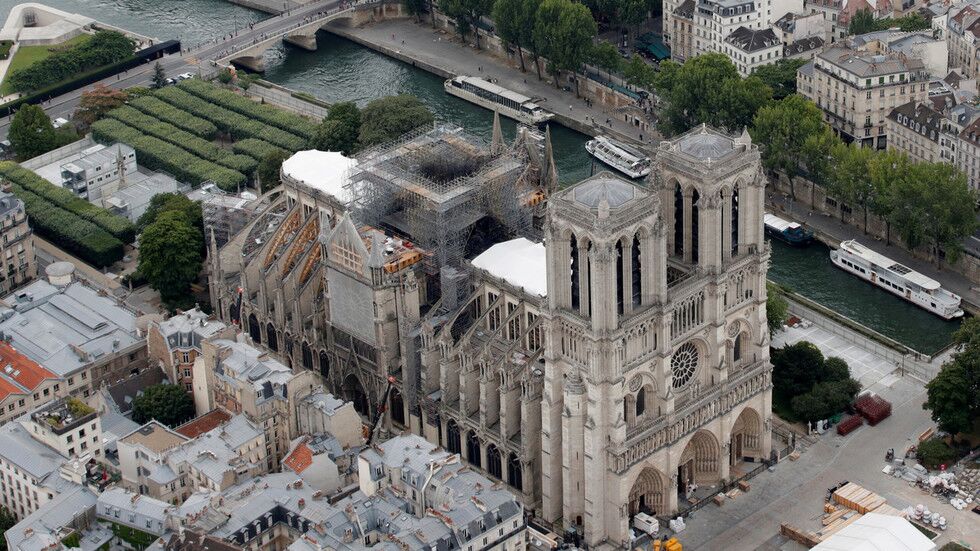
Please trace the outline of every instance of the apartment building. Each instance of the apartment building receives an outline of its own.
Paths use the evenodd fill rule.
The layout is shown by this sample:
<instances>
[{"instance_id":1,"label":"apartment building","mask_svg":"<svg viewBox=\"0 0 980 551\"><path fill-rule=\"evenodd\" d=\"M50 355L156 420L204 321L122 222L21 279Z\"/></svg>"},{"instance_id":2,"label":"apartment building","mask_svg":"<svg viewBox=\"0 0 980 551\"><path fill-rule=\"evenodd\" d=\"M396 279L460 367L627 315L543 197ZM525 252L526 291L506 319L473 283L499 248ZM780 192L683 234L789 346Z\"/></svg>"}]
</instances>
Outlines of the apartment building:
<instances>
[{"instance_id":1,"label":"apartment building","mask_svg":"<svg viewBox=\"0 0 980 551\"><path fill-rule=\"evenodd\" d=\"M980 190L980 119L976 119L959 133L958 148L956 155L956 165L960 170L966 174L970 188L976 190Z\"/></svg>"},{"instance_id":2,"label":"apartment building","mask_svg":"<svg viewBox=\"0 0 980 551\"><path fill-rule=\"evenodd\" d=\"M241 415L235 415L226 423L194 438L189 438L153 420L116 441L123 486L131 490L168 503L181 504L195 491L204 490L220 491L267 472L266 447L263 431Z\"/></svg>"},{"instance_id":3,"label":"apartment building","mask_svg":"<svg viewBox=\"0 0 980 551\"><path fill-rule=\"evenodd\" d=\"M824 113L825 120L844 141L858 141L862 146L885 149L887 145L887 116L895 107L910 102L921 102L928 98L928 74L922 61L893 53L877 54L842 46L832 46L820 53L809 63L800 68L797 77L798 92L813 101Z\"/></svg>"},{"instance_id":4,"label":"apartment building","mask_svg":"<svg viewBox=\"0 0 980 551\"><path fill-rule=\"evenodd\" d=\"M305 370L295 372L274 358L266 351L258 349L248 344L224 339L203 341L203 360L207 392L214 406L234 414L241 413L263 430L266 438L268 470L278 469L279 461L288 452L290 442L299 435L296 412L298 404L318 388L319 380L316 372Z\"/></svg>"},{"instance_id":5,"label":"apartment building","mask_svg":"<svg viewBox=\"0 0 980 551\"><path fill-rule=\"evenodd\" d=\"M7 549L11 551L50 551L67 548L62 541L71 536L85 534L86 549L96 549L108 544L114 534L110 531L100 528L95 519L95 506L98 496L90 489L83 486L74 486L66 491L56 496L42 507L25 517L4 533Z\"/></svg>"},{"instance_id":6,"label":"apartment building","mask_svg":"<svg viewBox=\"0 0 980 551\"><path fill-rule=\"evenodd\" d=\"M201 353L201 342L213 338L232 338L235 332L221 321L213 320L198 308L180 313L164 320L151 322L147 330L147 342L149 362L159 366L172 383L183 386L188 393L194 394L193 383L195 361ZM198 414L206 413L200 410Z\"/></svg>"},{"instance_id":7,"label":"apartment building","mask_svg":"<svg viewBox=\"0 0 980 551\"><path fill-rule=\"evenodd\" d=\"M694 56L694 14L696 6L696 0L686 0L673 10L671 20L673 41L671 45L671 57L674 61L683 62Z\"/></svg>"},{"instance_id":8,"label":"apartment building","mask_svg":"<svg viewBox=\"0 0 980 551\"><path fill-rule=\"evenodd\" d=\"M15 349L8 343L0 340L0 363L3 367L0 373L0 425L22 416L25 413L53 400L57 397L65 394L63 380L54 373L46 369Z\"/></svg>"},{"instance_id":9,"label":"apartment building","mask_svg":"<svg viewBox=\"0 0 980 551\"><path fill-rule=\"evenodd\" d=\"M33 231L29 225L23 202L12 194L4 191L0 191L0 219L2 223L0 230L0 294L8 293L37 278L37 265L35 252Z\"/></svg>"},{"instance_id":10,"label":"apartment building","mask_svg":"<svg viewBox=\"0 0 980 551\"><path fill-rule=\"evenodd\" d=\"M725 39L725 52L735 65L740 75L746 77L753 73L758 67L777 62L783 55L783 44L771 28L755 30L740 26Z\"/></svg>"},{"instance_id":11,"label":"apartment building","mask_svg":"<svg viewBox=\"0 0 980 551\"><path fill-rule=\"evenodd\" d=\"M947 14L946 41L948 45L949 55L949 66L958 68L969 77L977 77L980 72L980 6L970 3L953 6Z\"/></svg>"}]
</instances>

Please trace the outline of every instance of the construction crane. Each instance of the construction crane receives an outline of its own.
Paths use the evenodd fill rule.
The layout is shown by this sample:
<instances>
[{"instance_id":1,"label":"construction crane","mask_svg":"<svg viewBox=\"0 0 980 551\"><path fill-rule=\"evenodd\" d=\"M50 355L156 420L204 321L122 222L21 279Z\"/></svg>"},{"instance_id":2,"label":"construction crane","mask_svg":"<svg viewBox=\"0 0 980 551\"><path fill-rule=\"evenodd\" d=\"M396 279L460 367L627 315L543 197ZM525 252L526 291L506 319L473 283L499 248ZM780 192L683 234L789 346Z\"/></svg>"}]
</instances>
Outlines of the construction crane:
<instances>
[{"instance_id":1,"label":"construction crane","mask_svg":"<svg viewBox=\"0 0 980 551\"><path fill-rule=\"evenodd\" d=\"M376 408L370 427L365 427L367 434L365 435L366 439L366 445L370 446L377 431L382 415L386 412L388 400L394 383L396 382L396 377L389 375L387 378L387 384L386 389L379 403Z\"/></svg>"}]
</instances>

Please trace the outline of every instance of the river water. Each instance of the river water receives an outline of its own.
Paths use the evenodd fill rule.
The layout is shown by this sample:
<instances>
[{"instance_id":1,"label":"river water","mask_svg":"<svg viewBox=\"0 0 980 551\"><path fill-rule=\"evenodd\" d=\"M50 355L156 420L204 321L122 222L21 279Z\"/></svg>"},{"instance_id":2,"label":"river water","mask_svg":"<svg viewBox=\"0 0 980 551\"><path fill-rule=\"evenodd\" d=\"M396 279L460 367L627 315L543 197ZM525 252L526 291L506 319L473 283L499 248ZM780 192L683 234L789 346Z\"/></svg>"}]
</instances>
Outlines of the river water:
<instances>
[{"instance_id":1,"label":"river water","mask_svg":"<svg viewBox=\"0 0 980 551\"><path fill-rule=\"evenodd\" d=\"M457 124L489 140L492 126L492 113L444 93L442 79L338 37L321 32L318 36L318 51L311 53L283 45L266 52L267 80L312 94L328 102L354 101L362 105L375 98L400 93L416 94L436 115L437 119ZM922 352L933 353L947 344L958 323L945 321L834 268L829 260L827 248L818 244L806 249L794 249L774 241L770 276L773 280L864 325ZM187 46L214 39L223 33L269 16L220 0L41 0L46 4L158 39L178 38ZM559 126L552 126L552 135L556 161L561 183L568 185L588 176L593 162L584 150L586 136ZM516 124L504 118L502 124L505 137L513 139ZM18 0L0 0L0 14L6 15Z\"/></svg>"}]
</instances>

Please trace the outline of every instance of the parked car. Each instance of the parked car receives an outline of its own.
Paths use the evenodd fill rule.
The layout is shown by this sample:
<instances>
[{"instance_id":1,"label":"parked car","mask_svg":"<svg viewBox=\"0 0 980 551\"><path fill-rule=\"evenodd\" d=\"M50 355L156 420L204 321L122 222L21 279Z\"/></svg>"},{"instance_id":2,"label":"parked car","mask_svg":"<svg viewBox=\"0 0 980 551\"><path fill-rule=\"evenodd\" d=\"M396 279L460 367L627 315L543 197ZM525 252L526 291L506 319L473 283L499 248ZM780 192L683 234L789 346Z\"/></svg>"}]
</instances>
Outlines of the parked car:
<instances>
[{"instance_id":1,"label":"parked car","mask_svg":"<svg viewBox=\"0 0 980 551\"><path fill-rule=\"evenodd\" d=\"M181 74L176 77L180 80L184 80L193 78L193 74L189 72L186 72Z\"/></svg>"},{"instance_id":2,"label":"parked car","mask_svg":"<svg viewBox=\"0 0 980 551\"><path fill-rule=\"evenodd\" d=\"M57 129L68 124L69 122L67 119L60 117L56 118L52 121L53 128Z\"/></svg>"}]
</instances>

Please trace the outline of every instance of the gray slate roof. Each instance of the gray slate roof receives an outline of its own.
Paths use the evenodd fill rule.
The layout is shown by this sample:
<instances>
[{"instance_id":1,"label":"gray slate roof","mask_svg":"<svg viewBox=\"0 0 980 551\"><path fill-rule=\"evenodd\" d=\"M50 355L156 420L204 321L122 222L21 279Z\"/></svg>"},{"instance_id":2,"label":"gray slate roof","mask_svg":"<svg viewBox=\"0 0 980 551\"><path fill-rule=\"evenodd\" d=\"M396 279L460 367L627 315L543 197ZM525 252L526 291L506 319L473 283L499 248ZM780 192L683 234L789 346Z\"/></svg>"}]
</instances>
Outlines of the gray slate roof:
<instances>
[{"instance_id":1,"label":"gray slate roof","mask_svg":"<svg viewBox=\"0 0 980 551\"><path fill-rule=\"evenodd\" d=\"M70 489L60 494L5 532L7 549L22 551L42 551L55 543L59 543L58 533L60 529L71 524L77 514L83 514L89 509L95 506L97 497L93 492L86 487L74 484Z\"/></svg>"},{"instance_id":2,"label":"gray slate roof","mask_svg":"<svg viewBox=\"0 0 980 551\"><path fill-rule=\"evenodd\" d=\"M745 52L752 53L777 46L782 43L771 28L759 30L755 30L740 26L729 35L725 40L732 45Z\"/></svg>"}]
</instances>

